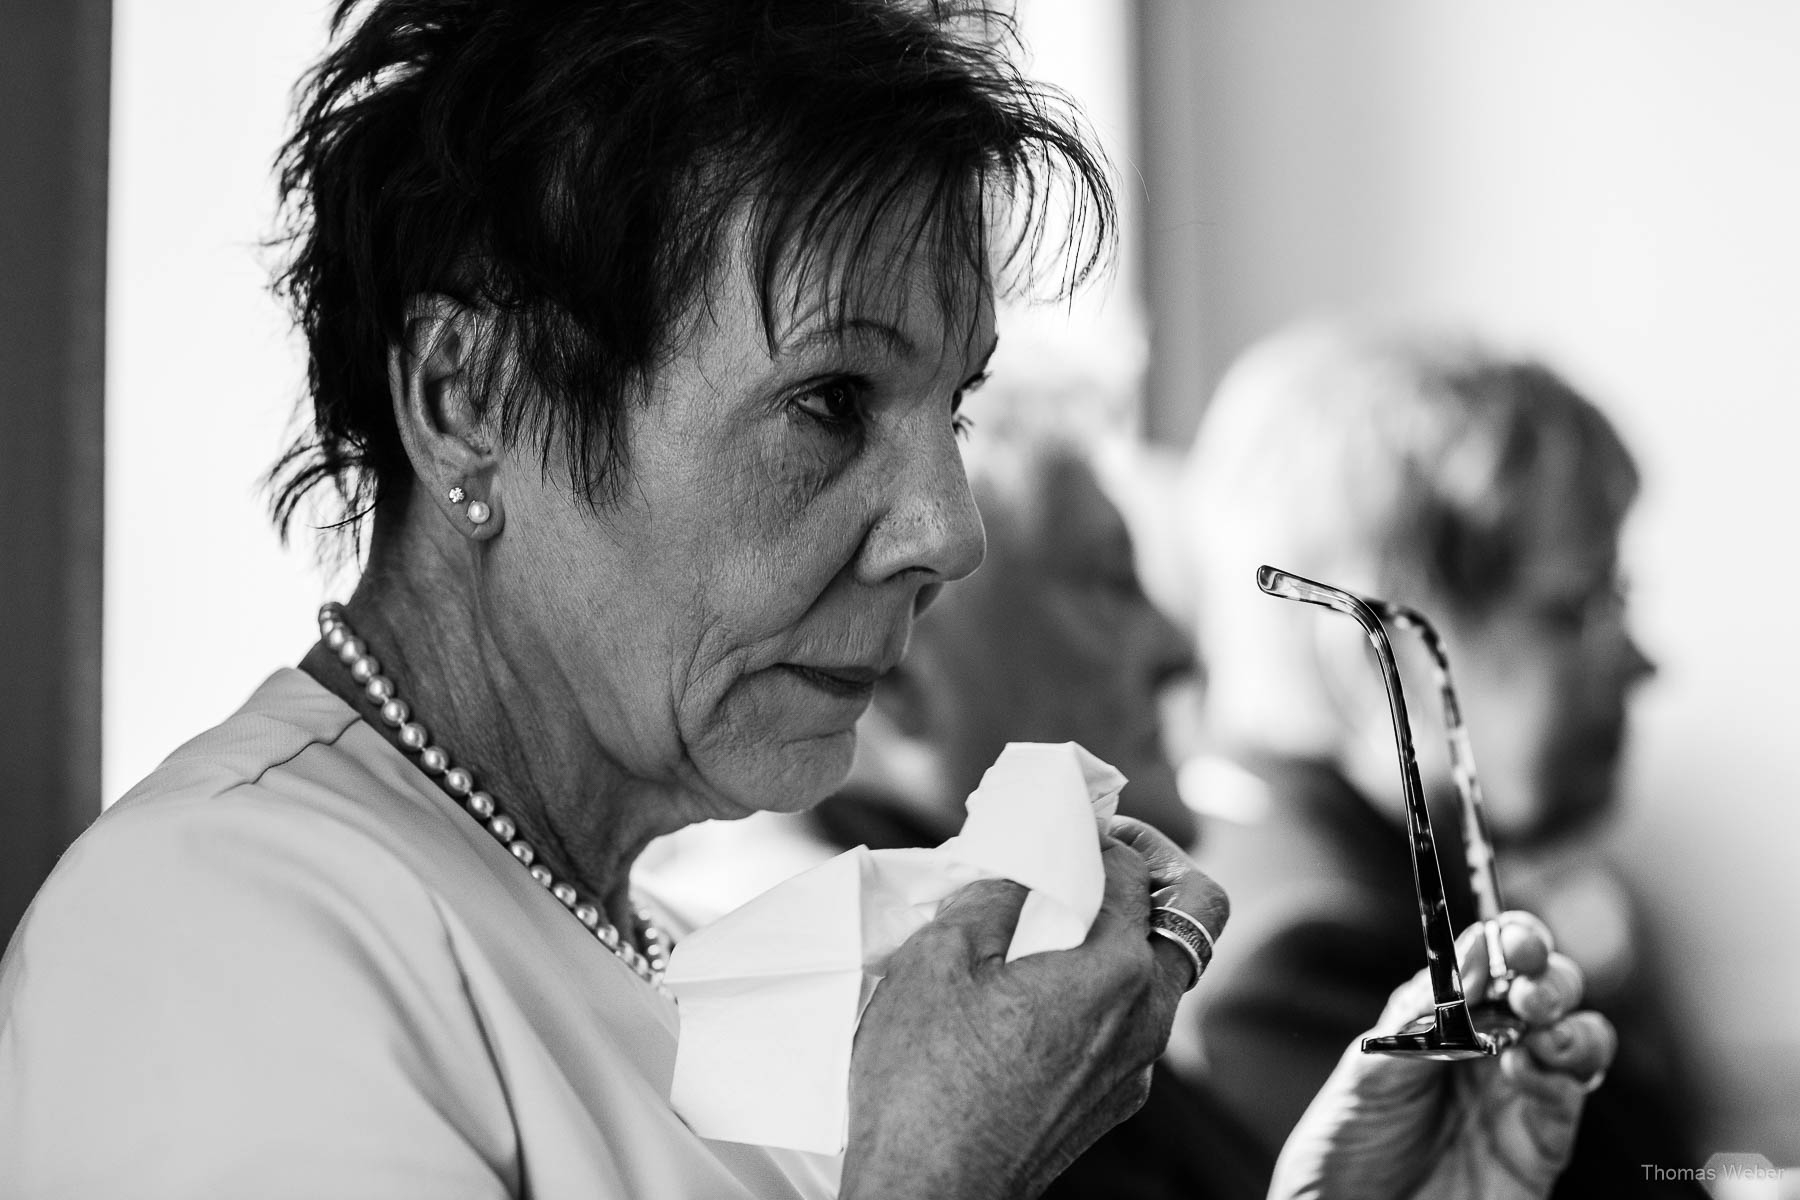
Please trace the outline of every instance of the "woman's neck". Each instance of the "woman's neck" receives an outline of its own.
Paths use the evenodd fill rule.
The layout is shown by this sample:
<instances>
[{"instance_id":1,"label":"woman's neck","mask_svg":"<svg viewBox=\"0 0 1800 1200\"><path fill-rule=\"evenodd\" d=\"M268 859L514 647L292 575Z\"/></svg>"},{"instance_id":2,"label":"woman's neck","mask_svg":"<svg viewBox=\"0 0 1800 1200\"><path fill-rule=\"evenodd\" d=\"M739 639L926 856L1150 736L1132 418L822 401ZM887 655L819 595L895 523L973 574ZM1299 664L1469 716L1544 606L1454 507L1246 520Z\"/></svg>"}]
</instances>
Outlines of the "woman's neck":
<instances>
[{"instance_id":1,"label":"woman's neck","mask_svg":"<svg viewBox=\"0 0 1800 1200\"><path fill-rule=\"evenodd\" d=\"M345 605L345 620L435 743L489 792L557 879L569 881L624 931L634 927L628 886L632 864L649 841L681 824L667 788L630 777L604 752L574 698L528 684L485 630L475 603L449 571L410 561L403 570L387 563L378 546L353 597ZM338 655L320 642L305 656L300 667L344 700L398 747L397 731L385 725Z\"/></svg>"}]
</instances>

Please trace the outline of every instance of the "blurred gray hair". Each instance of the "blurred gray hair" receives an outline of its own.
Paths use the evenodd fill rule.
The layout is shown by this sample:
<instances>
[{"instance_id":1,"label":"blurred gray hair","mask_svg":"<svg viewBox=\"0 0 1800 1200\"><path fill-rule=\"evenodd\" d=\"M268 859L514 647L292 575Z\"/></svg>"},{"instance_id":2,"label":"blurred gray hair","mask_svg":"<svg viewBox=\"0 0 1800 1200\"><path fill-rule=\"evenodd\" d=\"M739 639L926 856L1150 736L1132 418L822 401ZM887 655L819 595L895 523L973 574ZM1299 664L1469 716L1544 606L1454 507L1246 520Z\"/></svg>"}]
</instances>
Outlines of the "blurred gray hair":
<instances>
[{"instance_id":1,"label":"blurred gray hair","mask_svg":"<svg viewBox=\"0 0 1800 1200\"><path fill-rule=\"evenodd\" d=\"M1534 359L1502 355L1467 337L1383 330L1322 321L1286 329L1251 347L1228 371L1203 419L1185 466L1182 491L1202 648L1220 667L1232 656L1227 642L1251 641L1257 655L1281 654L1255 637L1284 621L1254 588L1254 568L1265 562L1386 598L1474 615L1509 592L1531 549L1534 513L1547 486L1571 486L1577 499L1576 521L1599 536L1615 532L1639 489L1639 473L1627 448L1599 410L1554 371Z\"/></svg>"}]
</instances>

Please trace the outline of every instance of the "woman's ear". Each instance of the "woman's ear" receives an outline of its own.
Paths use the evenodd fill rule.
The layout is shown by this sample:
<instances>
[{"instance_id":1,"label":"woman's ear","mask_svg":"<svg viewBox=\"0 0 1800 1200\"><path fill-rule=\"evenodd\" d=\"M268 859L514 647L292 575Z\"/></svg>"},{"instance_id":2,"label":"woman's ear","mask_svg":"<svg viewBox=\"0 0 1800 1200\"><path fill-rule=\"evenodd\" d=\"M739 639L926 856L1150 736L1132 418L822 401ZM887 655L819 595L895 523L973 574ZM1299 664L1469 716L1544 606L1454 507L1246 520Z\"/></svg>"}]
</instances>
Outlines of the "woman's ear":
<instances>
[{"instance_id":1,"label":"woman's ear","mask_svg":"<svg viewBox=\"0 0 1800 1200\"><path fill-rule=\"evenodd\" d=\"M499 457L482 390L488 374L482 369L489 330L480 314L453 298L436 293L417 295L408 302L402 339L388 347L388 377L397 430L410 460L419 490L458 531L472 539L489 538L500 532L502 508L495 486Z\"/></svg>"}]
</instances>

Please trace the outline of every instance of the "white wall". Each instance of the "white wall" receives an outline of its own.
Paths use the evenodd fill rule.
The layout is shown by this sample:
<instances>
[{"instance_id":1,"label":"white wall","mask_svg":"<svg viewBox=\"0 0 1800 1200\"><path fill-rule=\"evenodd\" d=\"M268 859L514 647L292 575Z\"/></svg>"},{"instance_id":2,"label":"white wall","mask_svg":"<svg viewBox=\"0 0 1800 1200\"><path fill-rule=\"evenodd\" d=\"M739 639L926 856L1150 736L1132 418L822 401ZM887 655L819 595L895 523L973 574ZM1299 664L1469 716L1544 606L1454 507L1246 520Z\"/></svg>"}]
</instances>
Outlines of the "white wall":
<instances>
[{"instance_id":1,"label":"white wall","mask_svg":"<svg viewBox=\"0 0 1800 1200\"><path fill-rule=\"evenodd\" d=\"M1001 409L1016 403L1083 404L1096 408L1095 424L1111 432L1128 433L1137 429L1139 388L1148 351L1138 266L1143 193L1132 162L1137 114L1132 71L1134 48L1129 0L1017 0L1019 27L1026 51L1025 73L1066 93L1078 103L1094 141L1113 167L1119 210L1117 253L1108 269L1062 303L1003 303L997 319L1000 344L990 370L994 382L987 396L973 396L968 411L980 433L984 408Z\"/></svg>"},{"instance_id":2,"label":"white wall","mask_svg":"<svg viewBox=\"0 0 1800 1200\"><path fill-rule=\"evenodd\" d=\"M1648 483L1630 548L1640 634L1664 666L1638 711L1626 814L1610 837L1666 921L1695 1037L1724 1080L1713 1149L1760 1150L1779 1162L1800 1163L1800 900L1800 761L1794 754L1800 635L1788 598L1800 591L1795 490L1800 461L1800 6L1774 0L1491 0L1446 5L1435 0L1205 0L1194 33L1201 103L1191 125L1207 187L1187 208L1159 214L1158 225L1194 222L1204 231L1204 338L1214 375L1246 341L1304 312L1347 308L1472 325L1560 364L1615 417L1640 455ZM1196 406L1212 377L1193 381Z\"/></svg>"},{"instance_id":3,"label":"white wall","mask_svg":"<svg viewBox=\"0 0 1800 1200\"><path fill-rule=\"evenodd\" d=\"M303 378L302 360L267 289L259 242L273 229L272 157L282 137L288 89L323 43L324 7L316 0L116 0L109 232L103 794L109 804L182 741L224 717L277 665L296 662L316 637L312 613L326 592L305 533L283 554L266 518L257 482L280 452Z\"/></svg>"}]
</instances>

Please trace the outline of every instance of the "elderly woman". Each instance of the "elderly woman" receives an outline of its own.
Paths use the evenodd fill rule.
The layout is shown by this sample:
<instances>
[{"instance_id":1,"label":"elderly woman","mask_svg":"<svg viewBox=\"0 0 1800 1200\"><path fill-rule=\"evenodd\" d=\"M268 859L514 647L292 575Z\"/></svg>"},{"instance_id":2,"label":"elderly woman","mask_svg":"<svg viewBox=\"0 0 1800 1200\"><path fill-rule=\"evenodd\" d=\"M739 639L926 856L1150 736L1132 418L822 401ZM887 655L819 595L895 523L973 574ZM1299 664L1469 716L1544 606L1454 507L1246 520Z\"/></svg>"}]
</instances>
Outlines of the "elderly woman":
<instances>
[{"instance_id":1,"label":"elderly woman","mask_svg":"<svg viewBox=\"0 0 1800 1200\"><path fill-rule=\"evenodd\" d=\"M0 1164L8 1195L573 1197L1028 1196L1138 1102L1193 969L1180 946L1148 936L1153 902L1220 929L1224 896L1159 834L1122 821L1101 838L1105 903L1080 947L1004 962L1023 889L1000 880L966 888L897 953L861 1020L851 1067L848 1150L832 1159L698 1138L668 1102L678 1012L659 984L673 921L631 892L631 864L650 839L698 820L812 805L842 779L873 684L902 656L913 616L982 557L982 534L958 457L959 406L991 351L996 280L1031 278L1057 248L1074 276L1095 264L1099 240L1045 238L1053 181L1103 230L1111 203L1092 156L983 36L994 24L876 0L444 0L345 0L335 18L342 39L309 80L281 176L295 225L285 285L309 344L312 433L284 462L281 519L324 483L368 529L366 567L350 601L321 611L322 642L221 725L184 746L83 836L39 896L0 971ZM1456 1079L1432 1067L1350 1065L1345 1096L1375 1100L1373 1128L1342 1095L1324 1111L1299 1169L1372 1191L1488 1172L1530 1191L1555 1170L1584 1076L1608 1060L1608 1036L1523 922L1511 927L1541 975L1530 1016L1547 1028L1500 1070ZM1439 1147L1395 1163L1383 1149L1397 1137Z\"/></svg>"},{"instance_id":2,"label":"elderly woman","mask_svg":"<svg viewBox=\"0 0 1800 1200\"><path fill-rule=\"evenodd\" d=\"M1187 465L1197 580L1195 618L1212 663L1211 734L1221 753L1201 763L1236 816L1209 824L1197 857L1230 883L1242 909L1229 954L1187 1002L1171 1055L1222 1096L1269 1150L1279 1147L1335 1064L1345 1040L1369 1024L1418 959L1416 899L1405 873L1389 869L1405 852L1407 825L1385 705L1360 632L1240 587L1263 560L1411 604L1433 615L1450 647L1486 794L1488 823L1512 867L1527 853L1561 843L1579 852L1589 879L1604 870L1594 845L1567 844L1615 801L1631 695L1653 670L1632 634L1620 582L1621 538L1640 483L1632 455L1603 412L1551 368L1461 334L1317 319L1275 332L1249 348L1225 375L1195 439ZM1689 1161L1685 1080L1653 970L1614 971L1590 949L1631 943L1616 886L1580 891L1576 912L1607 932L1597 939L1547 903L1566 952L1590 970L1590 999L1629 1035L1606 1087L1593 1096L1558 1197L1603 1194L1636 1163L1660 1156ZM1425 787L1445 831L1460 827L1442 708L1426 699L1412 711ZM1431 697L1433 664L1403 652L1409 693ZM1473 911L1466 873L1448 871L1452 912ZM1640 1194L1698 1195L1697 1185L1639 1183ZM1303 448L1293 445L1293 428L1314 432Z\"/></svg>"}]
</instances>

